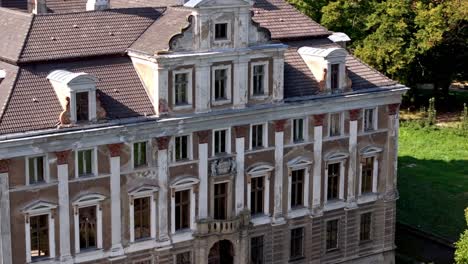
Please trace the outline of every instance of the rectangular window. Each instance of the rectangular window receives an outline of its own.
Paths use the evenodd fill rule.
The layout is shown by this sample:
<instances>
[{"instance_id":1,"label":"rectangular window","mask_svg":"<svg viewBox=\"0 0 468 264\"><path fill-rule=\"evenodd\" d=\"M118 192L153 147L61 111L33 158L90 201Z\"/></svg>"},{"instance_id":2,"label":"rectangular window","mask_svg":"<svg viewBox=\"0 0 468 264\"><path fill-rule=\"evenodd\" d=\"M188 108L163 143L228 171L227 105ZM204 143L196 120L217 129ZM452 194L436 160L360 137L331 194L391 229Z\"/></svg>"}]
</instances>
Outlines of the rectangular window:
<instances>
[{"instance_id":1,"label":"rectangular window","mask_svg":"<svg viewBox=\"0 0 468 264\"><path fill-rule=\"evenodd\" d=\"M134 228L135 240L143 239L151 237L151 231L150 220L151 210L150 208L151 204L150 197L145 197L143 198L137 198L133 200L134 210Z\"/></svg>"},{"instance_id":2,"label":"rectangular window","mask_svg":"<svg viewBox=\"0 0 468 264\"><path fill-rule=\"evenodd\" d=\"M302 170L296 170L292 171L291 188L292 188L291 193L291 208L297 207L303 205L303 200L304 180L304 169L300 169Z\"/></svg>"},{"instance_id":3,"label":"rectangular window","mask_svg":"<svg viewBox=\"0 0 468 264\"><path fill-rule=\"evenodd\" d=\"M364 114L364 131L371 131L375 129L374 122L375 124L374 115L374 109L365 109Z\"/></svg>"},{"instance_id":4,"label":"rectangular window","mask_svg":"<svg viewBox=\"0 0 468 264\"><path fill-rule=\"evenodd\" d=\"M253 125L251 129L252 129L251 138L252 149L264 147L264 125L262 124L258 124L260 125Z\"/></svg>"},{"instance_id":5,"label":"rectangular window","mask_svg":"<svg viewBox=\"0 0 468 264\"><path fill-rule=\"evenodd\" d=\"M328 177L327 196L327 200L331 200L340 198L339 197L339 186L340 174L341 164L339 163L334 163L332 164L328 164Z\"/></svg>"},{"instance_id":6,"label":"rectangular window","mask_svg":"<svg viewBox=\"0 0 468 264\"><path fill-rule=\"evenodd\" d=\"M81 250L86 249L91 249L97 247L97 219L96 214L97 206L88 206L90 207L79 208L79 241Z\"/></svg>"},{"instance_id":7,"label":"rectangular window","mask_svg":"<svg viewBox=\"0 0 468 264\"><path fill-rule=\"evenodd\" d=\"M255 96L264 95L265 93L265 65L254 65L253 68L253 77L252 75L253 81L253 95Z\"/></svg>"},{"instance_id":8,"label":"rectangular window","mask_svg":"<svg viewBox=\"0 0 468 264\"><path fill-rule=\"evenodd\" d=\"M372 193L373 183L374 157L369 157L364 159L364 163L362 165L361 193Z\"/></svg>"},{"instance_id":9,"label":"rectangular window","mask_svg":"<svg viewBox=\"0 0 468 264\"><path fill-rule=\"evenodd\" d=\"M228 28L228 24L226 23L218 23L216 24L215 25L215 40L225 40L229 37L227 35Z\"/></svg>"},{"instance_id":10,"label":"rectangular window","mask_svg":"<svg viewBox=\"0 0 468 264\"><path fill-rule=\"evenodd\" d=\"M293 141L295 142L299 142L304 141L304 119L294 119L293 122Z\"/></svg>"},{"instance_id":11,"label":"rectangular window","mask_svg":"<svg viewBox=\"0 0 468 264\"><path fill-rule=\"evenodd\" d=\"M191 264L191 252L189 251L181 253L180 253L176 255L176 264Z\"/></svg>"},{"instance_id":12,"label":"rectangular window","mask_svg":"<svg viewBox=\"0 0 468 264\"><path fill-rule=\"evenodd\" d=\"M263 257L263 242L264 238L263 236L259 236L257 237L252 237L251 240L251 252L250 257L251 255L251 259L250 263L253 264L263 264L264 262Z\"/></svg>"},{"instance_id":13,"label":"rectangular window","mask_svg":"<svg viewBox=\"0 0 468 264\"><path fill-rule=\"evenodd\" d=\"M176 231L178 230L185 229L190 227L190 190L185 190L183 191L179 191L175 192L175 227Z\"/></svg>"},{"instance_id":14,"label":"rectangular window","mask_svg":"<svg viewBox=\"0 0 468 264\"><path fill-rule=\"evenodd\" d=\"M330 250L337 249L338 247L338 220L330 220L332 221L328 221L326 225L326 250Z\"/></svg>"},{"instance_id":15,"label":"rectangular window","mask_svg":"<svg viewBox=\"0 0 468 264\"><path fill-rule=\"evenodd\" d=\"M77 121L88 121L89 119L89 109L88 92L79 92L75 94L76 98L76 115Z\"/></svg>"},{"instance_id":16,"label":"rectangular window","mask_svg":"<svg viewBox=\"0 0 468 264\"><path fill-rule=\"evenodd\" d=\"M303 257L303 246L304 232L304 228L299 228L293 229L291 230L290 251L290 259L293 260L298 259Z\"/></svg>"},{"instance_id":17,"label":"rectangular window","mask_svg":"<svg viewBox=\"0 0 468 264\"><path fill-rule=\"evenodd\" d=\"M332 92L337 89L339 88L339 64L332 64L331 67L331 73L330 77L331 85Z\"/></svg>"},{"instance_id":18,"label":"rectangular window","mask_svg":"<svg viewBox=\"0 0 468 264\"><path fill-rule=\"evenodd\" d=\"M372 213L363 213L365 214L361 214L360 223L360 240L361 242L368 241L371 239L371 231L372 217Z\"/></svg>"},{"instance_id":19,"label":"rectangular window","mask_svg":"<svg viewBox=\"0 0 468 264\"><path fill-rule=\"evenodd\" d=\"M189 84L189 74L187 73L178 73L174 75L175 77L174 83L175 87L175 96L174 94L175 100L175 105L186 105L189 103L188 98L188 93L189 95L188 89L190 89Z\"/></svg>"},{"instance_id":20,"label":"rectangular window","mask_svg":"<svg viewBox=\"0 0 468 264\"><path fill-rule=\"evenodd\" d=\"M93 154L94 150L92 149L88 149L90 150L82 150L77 152L78 158L78 175L79 177L83 176L92 175L93 173Z\"/></svg>"},{"instance_id":21,"label":"rectangular window","mask_svg":"<svg viewBox=\"0 0 468 264\"><path fill-rule=\"evenodd\" d=\"M228 73L227 69L216 69L214 72L215 76L214 85L215 85L214 90L214 99L217 100L226 100L228 99L227 95L228 77Z\"/></svg>"},{"instance_id":22,"label":"rectangular window","mask_svg":"<svg viewBox=\"0 0 468 264\"><path fill-rule=\"evenodd\" d=\"M341 114L339 113L332 113L334 114L330 114L329 134L332 137L341 135Z\"/></svg>"},{"instance_id":23,"label":"rectangular window","mask_svg":"<svg viewBox=\"0 0 468 264\"><path fill-rule=\"evenodd\" d=\"M134 143L133 148L133 155L134 161L133 159L134 167L135 168L139 168L137 167L145 166L147 163L147 142L137 142L139 143Z\"/></svg>"},{"instance_id":24,"label":"rectangular window","mask_svg":"<svg viewBox=\"0 0 468 264\"><path fill-rule=\"evenodd\" d=\"M44 182L45 170L44 162L46 157L42 156L37 156L39 157L34 157L28 158L28 162L29 184L34 184Z\"/></svg>"},{"instance_id":25,"label":"rectangular window","mask_svg":"<svg viewBox=\"0 0 468 264\"><path fill-rule=\"evenodd\" d=\"M227 183L220 183L218 184L214 184L214 219L223 220L227 219Z\"/></svg>"},{"instance_id":26,"label":"rectangular window","mask_svg":"<svg viewBox=\"0 0 468 264\"><path fill-rule=\"evenodd\" d=\"M30 227L31 255L31 259L34 261L39 259L48 257L50 256L49 247L49 215L39 215L37 216L33 216L29 218Z\"/></svg>"},{"instance_id":27,"label":"rectangular window","mask_svg":"<svg viewBox=\"0 0 468 264\"><path fill-rule=\"evenodd\" d=\"M189 159L189 136L187 135L185 136L181 136L175 137L175 159L176 161L187 160Z\"/></svg>"},{"instance_id":28,"label":"rectangular window","mask_svg":"<svg viewBox=\"0 0 468 264\"><path fill-rule=\"evenodd\" d=\"M214 154L216 155L218 154L227 153L227 143L228 145L227 138L227 130L218 130L214 132Z\"/></svg>"},{"instance_id":29,"label":"rectangular window","mask_svg":"<svg viewBox=\"0 0 468 264\"><path fill-rule=\"evenodd\" d=\"M252 215L257 214L263 214L264 212L264 193L265 189L264 182L264 177L254 177L256 178L251 178L251 196L250 205L251 213Z\"/></svg>"}]
</instances>

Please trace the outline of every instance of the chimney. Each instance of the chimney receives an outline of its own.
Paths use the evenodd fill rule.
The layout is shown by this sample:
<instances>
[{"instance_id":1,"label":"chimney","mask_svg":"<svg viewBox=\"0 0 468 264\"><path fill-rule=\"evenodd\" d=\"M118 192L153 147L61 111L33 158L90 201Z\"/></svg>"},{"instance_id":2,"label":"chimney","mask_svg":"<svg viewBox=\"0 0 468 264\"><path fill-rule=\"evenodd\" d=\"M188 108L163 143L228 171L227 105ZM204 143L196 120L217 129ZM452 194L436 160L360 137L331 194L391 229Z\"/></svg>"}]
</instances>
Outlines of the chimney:
<instances>
[{"instance_id":1,"label":"chimney","mask_svg":"<svg viewBox=\"0 0 468 264\"><path fill-rule=\"evenodd\" d=\"M47 5L46 0L29 0L28 3L28 8L29 12L36 14L43 14L47 13Z\"/></svg>"},{"instance_id":2,"label":"chimney","mask_svg":"<svg viewBox=\"0 0 468 264\"><path fill-rule=\"evenodd\" d=\"M94 11L101 10L105 10L110 8L110 0L87 0L86 9L88 11Z\"/></svg>"}]
</instances>

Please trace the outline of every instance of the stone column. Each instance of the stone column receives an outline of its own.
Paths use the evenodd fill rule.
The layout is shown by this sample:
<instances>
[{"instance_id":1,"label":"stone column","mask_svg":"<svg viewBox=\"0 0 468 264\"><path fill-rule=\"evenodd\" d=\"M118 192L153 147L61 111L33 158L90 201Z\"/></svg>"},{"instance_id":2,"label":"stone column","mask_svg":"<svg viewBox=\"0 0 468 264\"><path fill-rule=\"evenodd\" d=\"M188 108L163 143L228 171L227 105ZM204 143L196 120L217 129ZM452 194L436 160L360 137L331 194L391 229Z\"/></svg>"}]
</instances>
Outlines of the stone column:
<instances>
[{"instance_id":1,"label":"stone column","mask_svg":"<svg viewBox=\"0 0 468 264\"><path fill-rule=\"evenodd\" d=\"M245 187L245 176L244 172L245 170L244 166L245 150L245 138L248 130L246 126L235 126L236 140L236 167L237 171L235 185L235 211L237 216L246 206L244 201Z\"/></svg>"},{"instance_id":2,"label":"stone column","mask_svg":"<svg viewBox=\"0 0 468 264\"><path fill-rule=\"evenodd\" d=\"M278 120L274 121L275 129L275 169L274 192L274 205L273 222L277 224L284 223L284 219L282 210L283 202L283 166L284 144L284 127L287 120Z\"/></svg>"},{"instance_id":3,"label":"stone column","mask_svg":"<svg viewBox=\"0 0 468 264\"><path fill-rule=\"evenodd\" d=\"M121 189L120 184L121 180L120 167L120 159L122 144L110 144L108 146L110 154L110 168L111 176L110 180L111 204L111 244L110 257L114 257L119 256L124 254L124 253L121 241L121 227L122 229L121 221L122 217L121 212Z\"/></svg>"},{"instance_id":4,"label":"stone column","mask_svg":"<svg viewBox=\"0 0 468 264\"><path fill-rule=\"evenodd\" d=\"M235 108L244 108L247 102L248 89L249 85L248 80L249 73L248 64L248 58L239 58L239 60L234 63L234 68L233 91L233 104Z\"/></svg>"},{"instance_id":5,"label":"stone column","mask_svg":"<svg viewBox=\"0 0 468 264\"><path fill-rule=\"evenodd\" d=\"M210 70L210 65L206 64L201 64L196 66L195 71L195 76L196 74L195 81L195 111L198 113L208 112L210 108L211 97L210 94L210 86L211 82L210 75L211 77Z\"/></svg>"},{"instance_id":6,"label":"stone column","mask_svg":"<svg viewBox=\"0 0 468 264\"><path fill-rule=\"evenodd\" d=\"M9 188L9 160L0 160L0 237L1 235L0 244L0 263L5 264L12 264L11 230L10 219L10 211Z\"/></svg>"},{"instance_id":7,"label":"stone column","mask_svg":"<svg viewBox=\"0 0 468 264\"><path fill-rule=\"evenodd\" d=\"M388 121L387 146L386 150L387 156L388 176L385 178L387 179L385 187L386 191L386 197L393 199L397 196L396 190L397 182L397 174L398 152L398 144L399 122L399 104L389 104L388 107L388 112L389 116Z\"/></svg>"},{"instance_id":8,"label":"stone column","mask_svg":"<svg viewBox=\"0 0 468 264\"><path fill-rule=\"evenodd\" d=\"M198 170L200 183L199 181L199 195L198 200L199 204L198 209L198 219L204 219L208 218L208 194L209 190L208 171L208 142L210 134L209 129L205 131L201 131L197 132L199 145L198 148L199 163Z\"/></svg>"},{"instance_id":9,"label":"stone column","mask_svg":"<svg viewBox=\"0 0 468 264\"><path fill-rule=\"evenodd\" d=\"M68 186L69 178L69 171L68 164L70 152L69 150L65 150L67 151L56 152L57 160L58 193L59 204L58 209L60 222L59 220L60 250L60 262L65 263L72 263L73 261L71 256L70 243L70 219L69 196L69 190Z\"/></svg>"},{"instance_id":10,"label":"stone column","mask_svg":"<svg viewBox=\"0 0 468 264\"><path fill-rule=\"evenodd\" d=\"M320 214L321 202L321 188L322 182L321 184L322 174L322 151L323 129L323 122L326 114L319 114L313 116L314 120L314 142L313 146L314 152L313 175L313 181L312 206L312 210L314 214Z\"/></svg>"},{"instance_id":11,"label":"stone column","mask_svg":"<svg viewBox=\"0 0 468 264\"><path fill-rule=\"evenodd\" d=\"M348 207L356 207L356 178L358 177L357 172L357 141L358 125L358 121L360 113L360 109L349 110L350 121L349 126L349 161L348 176L348 180L347 199Z\"/></svg>"},{"instance_id":12,"label":"stone column","mask_svg":"<svg viewBox=\"0 0 468 264\"><path fill-rule=\"evenodd\" d=\"M159 191L159 196L158 200L159 210L158 214L159 226L159 241L169 241L168 219L167 215L168 211L168 156L168 148L170 137L158 137L157 140L158 151L157 160L158 169Z\"/></svg>"}]
</instances>

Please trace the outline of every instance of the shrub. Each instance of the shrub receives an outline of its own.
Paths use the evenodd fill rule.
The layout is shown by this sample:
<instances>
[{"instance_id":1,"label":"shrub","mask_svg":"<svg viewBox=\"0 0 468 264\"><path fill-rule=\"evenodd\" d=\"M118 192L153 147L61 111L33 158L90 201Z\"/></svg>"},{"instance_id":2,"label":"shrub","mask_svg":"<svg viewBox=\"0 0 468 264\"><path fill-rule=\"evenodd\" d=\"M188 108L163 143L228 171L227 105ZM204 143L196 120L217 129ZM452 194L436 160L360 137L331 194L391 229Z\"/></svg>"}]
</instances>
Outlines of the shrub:
<instances>
[{"instance_id":1,"label":"shrub","mask_svg":"<svg viewBox=\"0 0 468 264\"><path fill-rule=\"evenodd\" d=\"M455 255L455 260L457 264L468 264L468 230L467 228L460 236L460 237L459 241L455 243L456 248ZM468 224L468 208L466 209L465 210L465 216L467 224ZM465 109L466 111L466 107L465 105Z\"/></svg>"}]
</instances>

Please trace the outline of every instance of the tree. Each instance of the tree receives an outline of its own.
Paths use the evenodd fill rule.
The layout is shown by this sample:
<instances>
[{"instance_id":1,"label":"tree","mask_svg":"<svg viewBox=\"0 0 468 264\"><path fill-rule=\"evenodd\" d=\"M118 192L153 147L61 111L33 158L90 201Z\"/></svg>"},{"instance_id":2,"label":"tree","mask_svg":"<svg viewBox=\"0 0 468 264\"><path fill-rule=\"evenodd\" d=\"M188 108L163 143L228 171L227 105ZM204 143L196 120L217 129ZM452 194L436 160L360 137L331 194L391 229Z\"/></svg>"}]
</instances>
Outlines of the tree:
<instances>
[{"instance_id":1,"label":"tree","mask_svg":"<svg viewBox=\"0 0 468 264\"><path fill-rule=\"evenodd\" d=\"M456 247L455 256L455 260L457 264L468 264L468 229L461 234L460 239L459 241L455 243ZM465 216L467 224L468 226L468 208L466 208L465 211Z\"/></svg>"}]
</instances>

